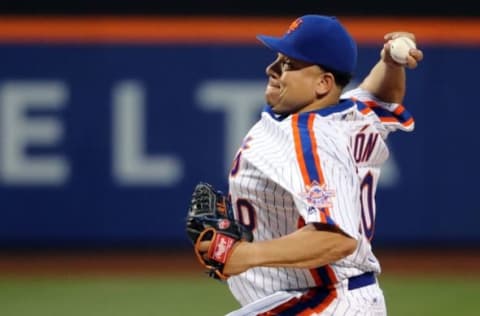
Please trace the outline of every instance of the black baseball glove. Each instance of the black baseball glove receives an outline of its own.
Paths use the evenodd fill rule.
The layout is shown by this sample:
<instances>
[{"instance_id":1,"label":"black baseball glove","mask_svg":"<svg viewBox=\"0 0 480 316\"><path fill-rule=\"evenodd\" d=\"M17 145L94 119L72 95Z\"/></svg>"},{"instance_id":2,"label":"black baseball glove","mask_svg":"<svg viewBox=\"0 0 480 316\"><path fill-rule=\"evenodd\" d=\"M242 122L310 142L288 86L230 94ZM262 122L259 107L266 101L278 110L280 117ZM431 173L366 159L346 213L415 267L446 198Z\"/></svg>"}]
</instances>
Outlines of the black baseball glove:
<instances>
[{"instance_id":1,"label":"black baseball glove","mask_svg":"<svg viewBox=\"0 0 480 316\"><path fill-rule=\"evenodd\" d=\"M240 223L234 219L233 212L229 199L221 192L214 189L211 185L201 182L195 187L186 220L186 231L194 247L195 252L199 262L207 268L210 277L217 279L225 280L228 276L223 273L223 269L233 249L238 241L253 241L252 233ZM207 252L200 252L199 247L201 241L212 241Z\"/></svg>"}]
</instances>

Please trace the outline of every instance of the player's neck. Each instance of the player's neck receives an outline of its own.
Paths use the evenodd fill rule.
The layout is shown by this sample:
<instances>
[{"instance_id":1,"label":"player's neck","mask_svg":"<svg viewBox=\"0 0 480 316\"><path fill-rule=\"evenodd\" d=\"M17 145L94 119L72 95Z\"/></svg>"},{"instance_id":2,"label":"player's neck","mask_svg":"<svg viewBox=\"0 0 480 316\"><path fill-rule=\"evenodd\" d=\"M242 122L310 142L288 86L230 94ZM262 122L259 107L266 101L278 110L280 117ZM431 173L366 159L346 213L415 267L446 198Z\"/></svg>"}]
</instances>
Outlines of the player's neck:
<instances>
[{"instance_id":1,"label":"player's neck","mask_svg":"<svg viewBox=\"0 0 480 316\"><path fill-rule=\"evenodd\" d=\"M336 94L330 94L320 98L316 99L315 101L309 104L302 108L299 112L300 113L315 111L335 105L339 103L339 96Z\"/></svg>"}]
</instances>

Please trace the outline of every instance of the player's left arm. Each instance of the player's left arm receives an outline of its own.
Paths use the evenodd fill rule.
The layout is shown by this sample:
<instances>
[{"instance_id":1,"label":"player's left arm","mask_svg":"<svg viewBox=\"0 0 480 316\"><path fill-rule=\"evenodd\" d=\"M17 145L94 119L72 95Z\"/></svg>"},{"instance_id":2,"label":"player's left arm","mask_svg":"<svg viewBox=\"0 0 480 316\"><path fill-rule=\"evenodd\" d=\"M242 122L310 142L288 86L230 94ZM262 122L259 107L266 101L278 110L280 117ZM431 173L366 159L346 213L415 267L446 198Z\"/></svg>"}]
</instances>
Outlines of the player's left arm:
<instances>
[{"instance_id":1,"label":"player's left arm","mask_svg":"<svg viewBox=\"0 0 480 316\"><path fill-rule=\"evenodd\" d=\"M395 62L390 55L390 42L391 40L401 36L406 36L416 42L415 34L407 32L393 32L385 35L384 38L385 41L380 54L380 59L374 66L359 86L359 88L363 89L369 92L378 99L384 102L395 103L402 103L405 95L406 87L406 72L405 68L413 69L417 67L419 62L423 59L423 53L419 48L411 49L406 65L401 65Z\"/></svg>"},{"instance_id":2,"label":"player's left arm","mask_svg":"<svg viewBox=\"0 0 480 316\"><path fill-rule=\"evenodd\" d=\"M237 242L234 248L228 258L223 270L224 275L229 276L238 274L255 267L273 267L296 268L314 268L335 262L346 257L354 252L357 247L357 240L347 235L341 230L333 226L319 223L310 223L305 226L297 230L290 234L277 238L268 240L248 242ZM200 252L207 252L212 243L207 241L199 243L199 248Z\"/></svg>"},{"instance_id":3,"label":"player's left arm","mask_svg":"<svg viewBox=\"0 0 480 316\"><path fill-rule=\"evenodd\" d=\"M245 271L250 268L257 267L305 268L310 269L326 265L344 258L353 253L357 246L357 240L347 235L338 228L328 225L317 223L310 223L290 234L277 238L263 241L245 242L239 242L237 246L232 253L225 267L224 272L229 275L234 275Z\"/></svg>"}]
</instances>

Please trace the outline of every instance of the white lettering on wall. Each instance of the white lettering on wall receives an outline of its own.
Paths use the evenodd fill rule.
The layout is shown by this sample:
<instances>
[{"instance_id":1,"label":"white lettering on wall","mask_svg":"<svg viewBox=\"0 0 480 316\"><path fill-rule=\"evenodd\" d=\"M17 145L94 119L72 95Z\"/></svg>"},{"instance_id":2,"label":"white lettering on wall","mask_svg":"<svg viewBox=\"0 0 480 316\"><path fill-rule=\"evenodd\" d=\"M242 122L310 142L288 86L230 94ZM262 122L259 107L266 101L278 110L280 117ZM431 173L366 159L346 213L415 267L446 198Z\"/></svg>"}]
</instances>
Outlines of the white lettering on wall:
<instances>
[{"instance_id":1,"label":"white lettering on wall","mask_svg":"<svg viewBox=\"0 0 480 316\"><path fill-rule=\"evenodd\" d=\"M27 117L27 111L34 110L38 112L42 110L57 110L63 107L68 97L68 89L62 82L52 81L9 81L0 86L0 133L2 142L0 142L0 178L3 183L10 185L39 185L56 186L64 184L68 179L70 172L70 167L67 160L62 155L28 155L25 149L29 146L54 146L64 139L64 131L61 122L50 115L42 115L38 117Z\"/></svg>"},{"instance_id":2,"label":"white lettering on wall","mask_svg":"<svg viewBox=\"0 0 480 316\"><path fill-rule=\"evenodd\" d=\"M174 186L182 179L184 171L182 160L177 156L172 154L152 155L148 156L145 152L145 145L146 141L145 132L146 125L145 120L145 92L141 83L136 81L123 81L113 86L113 145L113 175L119 184L128 186L139 185L147 185Z\"/></svg>"},{"instance_id":3,"label":"white lettering on wall","mask_svg":"<svg viewBox=\"0 0 480 316\"><path fill-rule=\"evenodd\" d=\"M230 167L234 155L240 145L242 140L255 121L259 119L262 107L265 102L264 94L266 83L265 81L240 81L236 80L230 81L219 81L207 81L202 83L198 88L196 92L196 102L204 109L211 111L224 111L226 115L225 128L225 146L224 159L225 163L224 167L227 172Z\"/></svg>"}]
</instances>

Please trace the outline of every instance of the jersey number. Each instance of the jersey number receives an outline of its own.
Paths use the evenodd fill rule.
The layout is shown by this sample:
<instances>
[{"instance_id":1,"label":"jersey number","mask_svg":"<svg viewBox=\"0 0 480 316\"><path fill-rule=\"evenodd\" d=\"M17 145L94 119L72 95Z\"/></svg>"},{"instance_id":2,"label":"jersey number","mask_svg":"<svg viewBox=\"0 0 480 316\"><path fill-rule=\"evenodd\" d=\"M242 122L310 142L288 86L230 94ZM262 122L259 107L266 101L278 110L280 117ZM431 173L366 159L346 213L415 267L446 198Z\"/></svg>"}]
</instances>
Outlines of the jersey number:
<instances>
[{"instance_id":1,"label":"jersey number","mask_svg":"<svg viewBox=\"0 0 480 316\"><path fill-rule=\"evenodd\" d=\"M369 171L363 179L360 186L361 211L362 219L362 225L364 234L369 241L373 239L375 224L375 214L373 197L373 176Z\"/></svg>"},{"instance_id":2,"label":"jersey number","mask_svg":"<svg viewBox=\"0 0 480 316\"><path fill-rule=\"evenodd\" d=\"M373 189L374 180L372 175L369 171L363 179L360 185L361 212L363 232L367 239L371 241L374 235L375 223L375 215ZM256 216L255 210L248 200L240 198L236 201L238 221L251 231L255 230Z\"/></svg>"}]
</instances>

